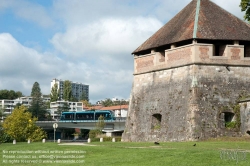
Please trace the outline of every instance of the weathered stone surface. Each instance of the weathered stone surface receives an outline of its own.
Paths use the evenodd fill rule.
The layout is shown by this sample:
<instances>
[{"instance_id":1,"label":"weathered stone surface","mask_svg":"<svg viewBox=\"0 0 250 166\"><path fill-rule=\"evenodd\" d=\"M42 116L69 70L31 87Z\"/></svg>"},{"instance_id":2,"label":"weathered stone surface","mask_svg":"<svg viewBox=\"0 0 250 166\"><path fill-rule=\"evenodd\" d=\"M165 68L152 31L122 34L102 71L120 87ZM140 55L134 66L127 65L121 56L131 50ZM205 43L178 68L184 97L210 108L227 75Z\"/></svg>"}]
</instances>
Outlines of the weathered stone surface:
<instances>
[{"instance_id":1,"label":"weathered stone surface","mask_svg":"<svg viewBox=\"0 0 250 166\"><path fill-rule=\"evenodd\" d=\"M232 105L236 104L239 97L249 94L250 86L250 68L242 66L230 66L230 67L214 65L193 65L186 66L147 73L135 75L131 94L130 107L123 137L123 141L183 141L201 139L226 135L239 135L231 130L225 129L225 120L221 113L226 112L233 112ZM161 114L160 124L160 128L154 129L153 118L153 114Z\"/></svg>"}]
</instances>

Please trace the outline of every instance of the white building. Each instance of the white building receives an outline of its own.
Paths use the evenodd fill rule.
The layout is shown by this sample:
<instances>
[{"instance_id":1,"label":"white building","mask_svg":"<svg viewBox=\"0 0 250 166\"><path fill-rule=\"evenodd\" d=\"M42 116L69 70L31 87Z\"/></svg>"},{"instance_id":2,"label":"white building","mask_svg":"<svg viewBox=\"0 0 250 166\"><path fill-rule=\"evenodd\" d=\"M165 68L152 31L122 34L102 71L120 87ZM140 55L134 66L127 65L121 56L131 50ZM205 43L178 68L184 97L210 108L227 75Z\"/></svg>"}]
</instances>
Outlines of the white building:
<instances>
[{"instance_id":1,"label":"white building","mask_svg":"<svg viewBox=\"0 0 250 166\"><path fill-rule=\"evenodd\" d=\"M5 99L0 100L0 108L4 109L3 110L3 113L6 114L11 114L11 113L14 109L14 108L18 103L27 107L29 107L30 106L32 101L32 97L28 96L26 97L21 97L13 100ZM43 101L45 102L49 102L50 100L50 98L46 96L42 96Z\"/></svg>"},{"instance_id":2,"label":"white building","mask_svg":"<svg viewBox=\"0 0 250 166\"><path fill-rule=\"evenodd\" d=\"M83 93L85 93L85 94L88 100L89 98L89 85L86 85L81 83L75 82L71 82L72 90L72 96L79 100L80 100ZM57 82L58 86L58 90L59 88L60 90L59 100L62 100L63 96L64 82L65 81L54 78L51 82L51 90L55 83L56 84Z\"/></svg>"},{"instance_id":3,"label":"white building","mask_svg":"<svg viewBox=\"0 0 250 166\"><path fill-rule=\"evenodd\" d=\"M79 111L83 111L83 103L81 102L77 102L61 101L54 101L56 102L51 102L50 105L50 109L52 118L55 119L59 119L60 115L58 112L58 108L59 110L61 106L62 109L66 103L69 107L68 108L68 111L73 111L71 112L77 111L75 112Z\"/></svg>"}]
</instances>

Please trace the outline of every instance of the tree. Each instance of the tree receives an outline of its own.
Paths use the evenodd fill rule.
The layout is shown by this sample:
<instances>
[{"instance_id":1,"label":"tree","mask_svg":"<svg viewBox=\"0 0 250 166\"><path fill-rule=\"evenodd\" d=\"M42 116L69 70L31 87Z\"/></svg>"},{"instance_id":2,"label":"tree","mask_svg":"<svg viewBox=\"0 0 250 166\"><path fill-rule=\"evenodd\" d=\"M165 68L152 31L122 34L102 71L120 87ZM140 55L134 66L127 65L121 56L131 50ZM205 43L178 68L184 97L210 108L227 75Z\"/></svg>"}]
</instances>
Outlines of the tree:
<instances>
[{"instance_id":1,"label":"tree","mask_svg":"<svg viewBox=\"0 0 250 166\"><path fill-rule=\"evenodd\" d=\"M21 92L19 91L15 92L14 90L9 90L3 89L5 90L0 90L0 99L8 99L12 100L18 98L18 97L22 97L23 96Z\"/></svg>"},{"instance_id":2,"label":"tree","mask_svg":"<svg viewBox=\"0 0 250 166\"><path fill-rule=\"evenodd\" d=\"M49 101L53 102L58 100L59 94L58 84L56 83L55 83L51 90L50 96L51 100Z\"/></svg>"},{"instance_id":3,"label":"tree","mask_svg":"<svg viewBox=\"0 0 250 166\"><path fill-rule=\"evenodd\" d=\"M89 101L85 100L81 100L80 102L82 102L85 107L91 107L91 103Z\"/></svg>"},{"instance_id":4,"label":"tree","mask_svg":"<svg viewBox=\"0 0 250 166\"><path fill-rule=\"evenodd\" d=\"M31 93L32 100L31 102L31 106L29 107L29 111L32 115L32 117L35 117L39 119L37 120L42 120L46 118L47 111L46 108L46 104L47 103L43 102L42 96L41 98L42 95L39 83L37 82L36 81L33 85Z\"/></svg>"},{"instance_id":5,"label":"tree","mask_svg":"<svg viewBox=\"0 0 250 166\"><path fill-rule=\"evenodd\" d=\"M96 124L96 128L101 131L102 131L105 125L105 121L104 123L105 117L101 115L98 117L98 122Z\"/></svg>"},{"instance_id":6,"label":"tree","mask_svg":"<svg viewBox=\"0 0 250 166\"><path fill-rule=\"evenodd\" d=\"M105 99L105 100L101 102L103 106L108 107L108 106L112 106L113 104L112 100L108 98L109 99Z\"/></svg>"},{"instance_id":7,"label":"tree","mask_svg":"<svg viewBox=\"0 0 250 166\"><path fill-rule=\"evenodd\" d=\"M11 115L8 116L3 123L3 126L4 132L8 134L11 138L16 140L18 141L22 141L30 139L32 141L39 141L47 137L45 132L39 127L35 125L37 118L33 117L32 119L32 114L29 112L27 112L27 108L24 106L20 106L19 108L15 108Z\"/></svg>"},{"instance_id":8,"label":"tree","mask_svg":"<svg viewBox=\"0 0 250 166\"><path fill-rule=\"evenodd\" d=\"M241 7L241 11L245 11L245 14L244 19L250 22L250 0L241 0L240 7Z\"/></svg>"},{"instance_id":9,"label":"tree","mask_svg":"<svg viewBox=\"0 0 250 166\"><path fill-rule=\"evenodd\" d=\"M81 95L80 100L84 100L89 101L88 97L87 96L85 91L83 91Z\"/></svg>"},{"instance_id":10,"label":"tree","mask_svg":"<svg viewBox=\"0 0 250 166\"><path fill-rule=\"evenodd\" d=\"M66 101L72 101L73 97L72 96L72 91L71 82L69 80L65 80L64 82L63 95L63 99Z\"/></svg>"}]
</instances>

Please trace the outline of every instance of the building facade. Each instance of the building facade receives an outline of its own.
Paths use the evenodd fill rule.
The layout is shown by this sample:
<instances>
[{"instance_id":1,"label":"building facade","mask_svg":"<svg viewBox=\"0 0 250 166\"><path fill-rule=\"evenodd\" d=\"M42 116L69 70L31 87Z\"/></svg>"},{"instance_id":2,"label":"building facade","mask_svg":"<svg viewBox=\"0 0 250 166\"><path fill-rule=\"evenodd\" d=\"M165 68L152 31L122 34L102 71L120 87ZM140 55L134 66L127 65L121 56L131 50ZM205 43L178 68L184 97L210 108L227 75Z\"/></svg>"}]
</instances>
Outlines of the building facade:
<instances>
[{"instance_id":1,"label":"building facade","mask_svg":"<svg viewBox=\"0 0 250 166\"><path fill-rule=\"evenodd\" d=\"M249 121L250 119L250 114L245 114L247 122L242 123L238 111L238 100L243 97L250 95L250 25L239 19L218 6L209 0L192 0L189 4L167 23L133 52L134 58L134 79L130 98L128 116L123 137L123 141L191 141L213 137L247 135L246 131L250 131ZM244 131L237 128L228 128L227 124L235 122L241 124L240 128L244 128Z\"/></svg>"},{"instance_id":2,"label":"building facade","mask_svg":"<svg viewBox=\"0 0 250 166\"><path fill-rule=\"evenodd\" d=\"M80 100L84 92L85 97L89 100L89 85L86 85L81 83L75 82L71 82L72 92L72 96L77 99ZM65 81L54 78L51 82L51 90L55 83L56 84L57 82L58 86L58 90L60 90L59 99L60 100L64 99L63 98L64 82Z\"/></svg>"},{"instance_id":3,"label":"building facade","mask_svg":"<svg viewBox=\"0 0 250 166\"><path fill-rule=\"evenodd\" d=\"M52 118L55 119L59 120L61 115L59 110L62 109L60 110L64 109L68 111L75 112L79 111L83 111L83 103L81 102L77 102L61 101L57 101L55 102L51 102L50 105L50 110ZM66 106L67 106L67 108L63 108Z\"/></svg>"},{"instance_id":4,"label":"building facade","mask_svg":"<svg viewBox=\"0 0 250 166\"><path fill-rule=\"evenodd\" d=\"M25 106L29 108L31 104L32 101L32 97L30 96L25 96L27 97L22 97L12 100L4 99L0 100L0 106L3 110L3 113L6 114L11 114L17 104L20 104ZM50 100L51 99L47 96L42 96L43 101L45 102L49 102Z\"/></svg>"}]
</instances>

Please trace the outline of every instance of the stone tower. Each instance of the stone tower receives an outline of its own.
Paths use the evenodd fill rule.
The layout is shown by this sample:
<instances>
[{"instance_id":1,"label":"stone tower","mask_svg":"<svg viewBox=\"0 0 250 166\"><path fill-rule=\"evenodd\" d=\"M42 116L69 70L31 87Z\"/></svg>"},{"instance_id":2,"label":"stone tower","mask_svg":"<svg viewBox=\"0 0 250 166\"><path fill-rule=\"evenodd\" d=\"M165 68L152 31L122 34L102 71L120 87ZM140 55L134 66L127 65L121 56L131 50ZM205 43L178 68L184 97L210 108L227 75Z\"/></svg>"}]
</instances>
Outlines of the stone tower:
<instances>
[{"instance_id":1,"label":"stone tower","mask_svg":"<svg viewBox=\"0 0 250 166\"><path fill-rule=\"evenodd\" d=\"M227 135L234 135L245 134L234 128L227 128L225 124L231 122L241 123L236 109L238 100L250 95L250 25L229 13L209 0L192 0L188 5L133 52L134 58L134 79L130 99L130 103L128 115L124 132L122 137L124 141L184 141L202 139ZM243 126L249 129L250 126Z\"/></svg>"}]
</instances>

